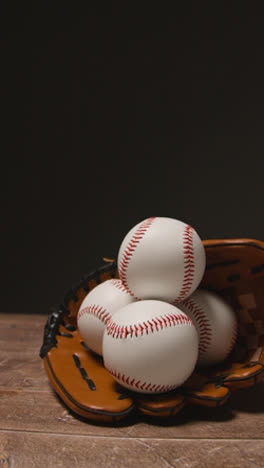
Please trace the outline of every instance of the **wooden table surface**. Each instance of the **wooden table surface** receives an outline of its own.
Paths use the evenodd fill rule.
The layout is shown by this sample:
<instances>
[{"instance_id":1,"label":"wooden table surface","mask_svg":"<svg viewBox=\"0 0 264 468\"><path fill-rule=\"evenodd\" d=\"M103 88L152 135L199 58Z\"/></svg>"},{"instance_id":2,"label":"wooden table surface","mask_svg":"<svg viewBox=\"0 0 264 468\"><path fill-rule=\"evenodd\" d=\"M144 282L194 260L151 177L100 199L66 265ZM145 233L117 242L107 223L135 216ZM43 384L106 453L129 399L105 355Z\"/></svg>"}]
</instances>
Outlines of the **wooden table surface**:
<instances>
[{"instance_id":1,"label":"wooden table surface","mask_svg":"<svg viewBox=\"0 0 264 468\"><path fill-rule=\"evenodd\" d=\"M228 467L251 468L264 467L264 381L262 380L254 389L242 390L234 394L224 407L212 409L197 407L187 407L170 422L148 421L134 415L120 426L110 427L81 421L73 416L58 398L51 387L39 355L39 350L42 343L43 331L47 316L8 314L0 314L0 468L13 467L23 468L38 467L123 467L127 468L139 466L165 468L171 467L206 468Z\"/></svg>"}]
</instances>

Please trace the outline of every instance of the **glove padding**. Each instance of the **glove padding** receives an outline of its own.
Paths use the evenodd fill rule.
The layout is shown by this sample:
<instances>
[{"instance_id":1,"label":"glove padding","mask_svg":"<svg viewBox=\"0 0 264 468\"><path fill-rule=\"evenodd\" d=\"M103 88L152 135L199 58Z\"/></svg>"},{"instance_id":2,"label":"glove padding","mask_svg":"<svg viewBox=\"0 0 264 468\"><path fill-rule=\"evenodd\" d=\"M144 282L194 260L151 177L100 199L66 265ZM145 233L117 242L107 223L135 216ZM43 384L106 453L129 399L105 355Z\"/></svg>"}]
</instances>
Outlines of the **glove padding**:
<instances>
[{"instance_id":1,"label":"glove padding","mask_svg":"<svg viewBox=\"0 0 264 468\"><path fill-rule=\"evenodd\" d=\"M230 396L232 391L255 386L264 377L264 299L263 295L264 279L264 243L253 239L233 239L229 240L209 240L203 241L206 253L206 270L199 288L210 290L220 295L234 308L238 322L238 337L233 351L223 363L205 368L196 368L192 375L181 387L168 393L153 395L141 394L127 390L116 382L104 367L102 358L91 351L82 340L77 327L77 316L80 305L89 291L99 283L112 278L119 278L116 261L104 259L104 265L82 278L65 296L63 304L52 309L45 326L43 344L39 353L44 362L45 368L53 387L64 402L74 413L86 419L111 423L125 418L134 411L156 417L168 417L176 414L187 404L215 407L224 404Z\"/></svg>"}]
</instances>

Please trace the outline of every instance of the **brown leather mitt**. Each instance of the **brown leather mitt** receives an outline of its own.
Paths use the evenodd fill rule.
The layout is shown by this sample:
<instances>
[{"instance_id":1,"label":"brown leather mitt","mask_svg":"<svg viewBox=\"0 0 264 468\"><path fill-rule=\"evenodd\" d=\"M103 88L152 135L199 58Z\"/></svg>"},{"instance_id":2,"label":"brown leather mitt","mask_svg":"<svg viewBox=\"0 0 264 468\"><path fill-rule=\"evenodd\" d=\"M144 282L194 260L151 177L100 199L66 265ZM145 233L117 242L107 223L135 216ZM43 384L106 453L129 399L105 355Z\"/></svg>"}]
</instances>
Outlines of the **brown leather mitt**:
<instances>
[{"instance_id":1,"label":"brown leather mitt","mask_svg":"<svg viewBox=\"0 0 264 468\"><path fill-rule=\"evenodd\" d=\"M238 320L238 336L234 349L225 362L210 368L196 369L189 379L178 389L167 393L154 395L135 393L124 388L114 381L103 365L103 359L89 350L81 338L76 325L78 311L82 301L90 290L101 282L114 277L118 278L116 261L104 259L104 265L82 278L66 295L62 304L52 309L45 326L43 344L39 353L44 362L45 368L53 387L68 407L76 414L86 419L111 423L126 417L134 411L157 417L167 417L177 414L186 404L209 406L218 406L224 404L233 392L241 388L252 387L264 377L264 243L253 239L231 239L229 240L209 240L203 241L206 252L206 271L199 287L214 291L219 294L232 305Z\"/></svg>"}]
</instances>

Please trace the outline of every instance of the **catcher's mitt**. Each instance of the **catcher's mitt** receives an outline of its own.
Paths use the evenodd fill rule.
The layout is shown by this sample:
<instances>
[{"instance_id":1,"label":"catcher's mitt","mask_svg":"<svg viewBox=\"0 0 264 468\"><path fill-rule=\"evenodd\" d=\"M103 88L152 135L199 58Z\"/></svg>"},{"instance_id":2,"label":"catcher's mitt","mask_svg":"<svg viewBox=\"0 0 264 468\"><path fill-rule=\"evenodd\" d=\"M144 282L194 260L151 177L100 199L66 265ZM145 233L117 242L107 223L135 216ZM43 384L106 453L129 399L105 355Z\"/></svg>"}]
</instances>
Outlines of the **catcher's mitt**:
<instances>
[{"instance_id":1,"label":"catcher's mitt","mask_svg":"<svg viewBox=\"0 0 264 468\"><path fill-rule=\"evenodd\" d=\"M157 395L146 395L130 392L116 383L104 367L102 358L91 352L82 341L76 326L77 313L81 303L89 291L99 283L113 277L118 278L116 262L105 259L105 264L85 277L66 294L63 304L52 309L45 327L43 343L40 354L44 361L46 371L54 388L64 402L72 411L89 420L109 422L124 418L137 408L139 412L152 416L165 417L176 414L187 404L210 406L224 405L232 392L241 388L252 387L264 377L264 242L250 239L232 239L230 240L209 240L203 241L206 252L206 270L200 287L214 291L221 295L234 307L238 320L238 337L234 350L225 362L211 368L197 369L183 386L174 391Z\"/></svg>"}]
</instances>

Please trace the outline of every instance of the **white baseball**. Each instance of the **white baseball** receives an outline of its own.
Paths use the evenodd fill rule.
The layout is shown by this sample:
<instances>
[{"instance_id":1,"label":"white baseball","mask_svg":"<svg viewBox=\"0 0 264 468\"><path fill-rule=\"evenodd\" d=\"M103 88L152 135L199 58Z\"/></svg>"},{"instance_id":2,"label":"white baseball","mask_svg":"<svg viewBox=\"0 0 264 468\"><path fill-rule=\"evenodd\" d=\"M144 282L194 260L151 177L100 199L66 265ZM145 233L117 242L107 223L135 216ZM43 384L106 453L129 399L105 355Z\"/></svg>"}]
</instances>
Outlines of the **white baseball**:
<instances>
[{"instance_id":1,"label":"white baseball","mask_svg":"<svg viewBox=\"0 0 264 468\"><path fill-rule=\"evenodd\" d=\"M118 268L120 278L130 294L138 299L156 299L176 304L182 301L192 293L199 285L205 270L205 250L202 242L196 231L190 226L181 221L166 217L151 217L139 223L131 229L122 241L118 254Z\"/></svg>"},{"instance_id":2,"label":"white baseball","mask_svg":"<svg viewBox=\"0 0 264 468\"><path fill-rule=\"evenodd\" d=\"M196 364L198 356L198 336L195 326L189 317L173 305L158 300L143 300L128 305L116 312L107 324L103 338L103 357L105 367L118 383L131 390L142 393L158 393L170 391L181 385L191 374Z\"/></svg>"},{"instance_id":3,"label":"white baseball","mask_svg":"<svg viewBox=\"0 0 264 468\"><path fill-rule=\"evenodd\" d=\"M186 313L193 321L197 328L199 339L199 352L198 365L205 366L216 364L225 360L232 350L234 346L237 336L237 321L235 313L229 304L224 301L220 296L212 292L200 289L196 291L181 304L178 305L179 309Z\"/></svg>"},{"instance_id":4,"label":"white baseball","mask_svg":"<svg viewBox=\"0 0 264 468\"><path fill-rule=\"evenodd\" d=\"M77 317L77 324L81 336L90 349L98 354L102 355L102 340L105 326L110 317L120 308L135 301L135 299L130 296L120 280L115 279L105 281L94 288L87 294L80 307Z\"/></svg>"}]
</instances>

